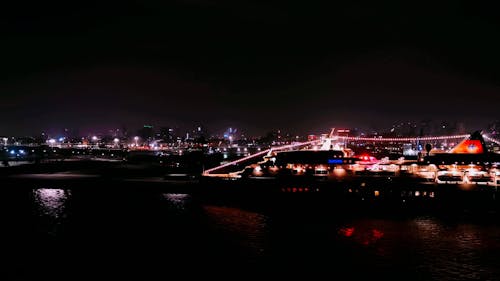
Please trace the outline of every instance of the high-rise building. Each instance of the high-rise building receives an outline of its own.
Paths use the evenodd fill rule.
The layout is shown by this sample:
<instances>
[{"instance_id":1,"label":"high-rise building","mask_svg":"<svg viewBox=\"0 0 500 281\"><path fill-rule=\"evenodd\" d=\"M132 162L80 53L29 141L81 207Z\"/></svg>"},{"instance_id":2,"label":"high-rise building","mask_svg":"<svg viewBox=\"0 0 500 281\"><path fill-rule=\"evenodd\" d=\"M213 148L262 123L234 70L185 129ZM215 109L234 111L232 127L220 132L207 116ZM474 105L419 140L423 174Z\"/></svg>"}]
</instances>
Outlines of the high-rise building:
<instances>
[{"instance_id":1,"label":"high-rise building","mask_svg":"<svg viewBox=\"0 0 500 281\"><path fill-rule=\"evenodd\" d=\"M139 129L138 132L138 136L141 137L142 140L147 141L152 141L155 135L154 134L154 130L152 125L144 125L143 128Z\"/></svg>"},{"instance_id":2,"label":"high-rise building","mask_svg":"<svg viewBox=\"0 0 500 281\"><path fill-rule=\"evenodd\" d=\"M174 142L176 138L174 128L168 127L161 127L159 133L157 133L157 137L163 140L163 142Z\"/></svg>"},{"instance_id":3,"label":"high-rise building","mask_svg":"<svg viewBox=\"0 0 500 281\"><path fill-rule=\"evenodd\" d=\"M192 136L196 143L197 142L203 142L207 140L208 138L208 133L205 127L200 125L198 126L196 126L192 133Z\"/></svg>"}]
</instances>

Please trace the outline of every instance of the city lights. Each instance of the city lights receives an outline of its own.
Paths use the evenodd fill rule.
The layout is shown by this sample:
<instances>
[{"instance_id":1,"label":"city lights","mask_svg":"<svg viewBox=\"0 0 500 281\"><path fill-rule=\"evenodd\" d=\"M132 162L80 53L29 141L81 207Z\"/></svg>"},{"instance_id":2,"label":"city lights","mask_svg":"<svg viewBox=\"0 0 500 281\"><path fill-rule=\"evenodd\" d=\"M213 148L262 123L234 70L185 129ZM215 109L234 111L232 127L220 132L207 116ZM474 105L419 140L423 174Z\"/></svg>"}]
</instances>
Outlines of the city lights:
<instances>
[{"instance_id":1,"label":"city lights","mask_svg":"<svg viewBox=\"0 0 500 281\"><path fill-rule=\"evenodd\" d=\"M385 142L405 142L428 141L434 141L439 140L456 139L465 138L469 136L468 134L463 134L465 135L442 136L422 137L407 137L395 138L373 137L348 137L340 136L337 138L353 141L362 141Z\"/></svg>"}]
</instances>

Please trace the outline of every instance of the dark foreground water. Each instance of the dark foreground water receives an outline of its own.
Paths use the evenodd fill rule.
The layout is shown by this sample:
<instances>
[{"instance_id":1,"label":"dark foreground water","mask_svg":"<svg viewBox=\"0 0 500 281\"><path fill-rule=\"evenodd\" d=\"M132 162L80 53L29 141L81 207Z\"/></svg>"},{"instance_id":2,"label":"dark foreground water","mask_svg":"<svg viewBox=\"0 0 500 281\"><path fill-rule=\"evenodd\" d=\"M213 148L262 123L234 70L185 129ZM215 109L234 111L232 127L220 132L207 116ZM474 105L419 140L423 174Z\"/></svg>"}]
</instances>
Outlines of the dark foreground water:
<instances>
[{"instance_id":1,"label":"dark foreground water","mask_svg":"<svg viewBox=\"0 0 500 281\"><path fill-rule=\"evenodd\" d=\"M437 213L392 210L382 212L360 211L355 213L336 208L320 208L295 200L291 205L278 201L263 206L257 201L240 205L228 199L214 202L186 194L168 193L136 187L93 187L72 189L65 186L4 186L1 191L0 216L1 229L0 240L0 279L79 280L124 279L147 280L171 280L175 277L188 278L200 275L207 278L238 280L253 277L263 278L273 274L281 279L303 275L308 279L343 280L369 277L370 281L394 277L409 280L500 280L500 225L497 214L457 212Z\"/></svg>"}]
</instances>

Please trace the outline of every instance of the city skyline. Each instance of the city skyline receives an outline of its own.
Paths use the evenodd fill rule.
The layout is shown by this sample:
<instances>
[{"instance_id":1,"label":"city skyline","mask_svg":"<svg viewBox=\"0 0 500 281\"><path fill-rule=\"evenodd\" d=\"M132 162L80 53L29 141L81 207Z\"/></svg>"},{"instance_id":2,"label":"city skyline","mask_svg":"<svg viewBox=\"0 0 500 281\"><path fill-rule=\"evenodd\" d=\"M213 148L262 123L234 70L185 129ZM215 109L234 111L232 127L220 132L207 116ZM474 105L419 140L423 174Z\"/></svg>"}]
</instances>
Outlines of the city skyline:
<instances>
[{"instance_id":1,"label":"city skyline","mask_svg":"<svg viewBox=\"0 0 500 281\"><path fill-rule=\"evenodd\" d=\"M154 124L145 124L139 127L131 127L127 126L99 129L61 128L57 129L41 130L24 135L11 135L0 132L0 137L6 137L10 138L47 140L52 139L63 139L65 143L71 140L98 138L107 138L132 139L138 136L142 139L171 141L188 139L195 140L201 137L204 141L210 139L227 139L230 134L234 140L247 139L252 140L281 136L287 139L302 139L314 135L318 136L333 133L347 134L352 137L374 136L399 137L419 137L469 134L478 131L497 139L500 134L500 121L491 122L486 126L466 127L463 122L449 122L441 120L434 121L427 119L417 122L413 121L395 122L390 127L368 128L339 126L324 128L320 130L309 130L301 133L291 128L275 128L259 133L253 133L242 127L211 127L204 124L196 123L189 126L158 126Z\"/></svg>"},{"instance_id":2,"label":"city skyline","mask_svg":"<svg viewBox=\"0 0 500 281\"><path fill-rule=\"evenodd\" d=\"M251 134L262 134L274 128L290 128L302 133L323 130L334 126L351 127L388 127L396 120L444 120L463 122L470 131L499 119L496 100L499 88L498 71L500 41L493 35L500 28L493 12L495 7L463 4L449 1L439 5L385 4L360 5L352 4L299 5L275 3L228 3L224 1L181 1L167 3L153 2L139 4L67 4L64 13L47 3L24 7L12 2L7 10L13 11L3 21L4 44L0 46L2 65L0 87L3 99L0 104L1 134L26 135L36 131L67 127L99 130L126 125L133 128L146 124L187 126L201 122L215 128L232 126L244 128Z\"/></svg>"},{"instance_id":3,"label":"city skyline","mask_svg":"<svg viewBox=\"0 0 500 281\"><path fill-rule=\"evenodd\" d=\"M0 19L0 172L2 187L0 247L2 280L25 280L118 279L122 280L181 279L233 280L278 275L284 280L306 275L307 279L442 280L498 280L500 275L500 116L499 112L500 74L500 2L451 1L337 1L123 0L119 1L5 1Z\"/></svg>"}]
</instances>

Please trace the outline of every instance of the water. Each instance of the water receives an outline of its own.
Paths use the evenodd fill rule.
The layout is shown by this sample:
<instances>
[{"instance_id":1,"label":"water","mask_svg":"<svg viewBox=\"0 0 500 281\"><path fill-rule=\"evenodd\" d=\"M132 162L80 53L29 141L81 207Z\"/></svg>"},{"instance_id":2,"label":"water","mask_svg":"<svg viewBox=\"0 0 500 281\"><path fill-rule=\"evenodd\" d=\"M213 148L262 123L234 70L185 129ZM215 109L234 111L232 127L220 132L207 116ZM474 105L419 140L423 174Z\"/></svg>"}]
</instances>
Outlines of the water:
<instances>
[{"instance_id":1,"label":"water","mask_svg":"<svg viewBox=\"0 0 500 281\"><path fill-rule=\"evenodd\" d=\"M1 280L22 279L70 280L79 278L146 279L168 279L174 276L189 278L201 273L207 278L236 279L272 273L284 277L294 277L302 273L310 278L350 279L368 276L373 279L393 277L416 280L499 280L500 272L500 226L497 215L488 214L458 215L445 215L414 212L404 214L396 212L344 214L335 209L321 209L299 204L287 205L277 201L274 207L261 207L259 202L247 202L252 209L230 201L214 203L188 194L168 193L135 187L83 188L69 188L65 186L13 186L2 188L0 212L1 231L0 238L0 255L3 261L0 266Z\"/></svg>"}]
</instances>

